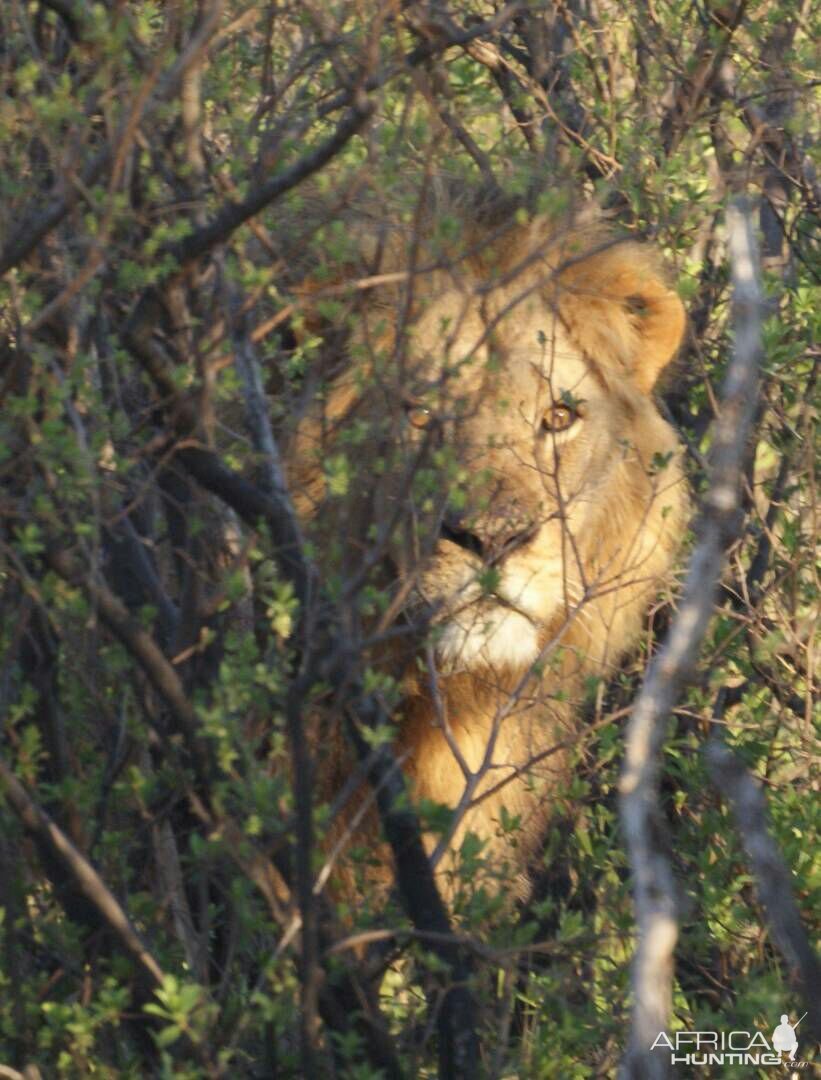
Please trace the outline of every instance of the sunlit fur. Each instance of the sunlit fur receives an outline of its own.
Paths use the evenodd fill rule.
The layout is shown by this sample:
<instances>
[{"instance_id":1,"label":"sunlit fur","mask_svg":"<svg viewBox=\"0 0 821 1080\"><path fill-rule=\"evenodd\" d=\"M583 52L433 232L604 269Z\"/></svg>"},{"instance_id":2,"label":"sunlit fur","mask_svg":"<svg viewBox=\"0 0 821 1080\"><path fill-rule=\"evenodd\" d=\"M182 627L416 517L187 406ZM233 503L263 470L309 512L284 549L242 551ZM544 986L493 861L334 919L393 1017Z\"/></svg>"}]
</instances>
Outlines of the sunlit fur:
<instances>
[{"instance_id":1,"label":"sunlit fur","mask_svg":"<svg viewBox=\"0 0 821 1080\"><path fill-rule=\"evenodd\" d=\"M354 334L352 369L340 376L327 398L323 423L314 415L301 426L293 450L293 485L303 515L315 518L322 501L322 479L313 462L320 441L326 450L351 417L380 419L383 441L392 401L420 388L439 440L451 447L473 484L458 527L471 535L473 548L440 535L426 549L401 522L388 548L398 585L407 584L406 610L431 612L427 668L411 657L403 675L404 700L398 712L396 745L415 794L455 808L465 794L465 769L483 772L449 851L438 865L444 890L451 893L450 869L466 829L480 835L492 864L507 863L512 892L521 893L551 811L551 794L565 777L569 748L578 734L578 707L587 675L611 673L639 636L646 606L671 568L688 509L678 441L650 395L657 378L677 350L685 324L682 304L665 283L654 254L640 244L614 241L600 228L562 230L543 220L482 242L481 232L466 237L473 255L414 280L409 335L401 352L391 331L396 297L375 297ZM386 513L408 496L394 471L388 470L368 504ZM431 432L402 424L400 404L388 429L408 457ZM575 418L566 430L545 430L552 403L571 402ZM375 343L402 368L402 380L385 364L377 371L366 347ZM515 849L500 829L502 808L522 823ZM402 267L402 246L394 241L388 269ZM380 387L361 396L362 370ZM433 514L448 515L446 491ZM482 576L491 561L496 575Z\"/></svg>"}]
</instances>

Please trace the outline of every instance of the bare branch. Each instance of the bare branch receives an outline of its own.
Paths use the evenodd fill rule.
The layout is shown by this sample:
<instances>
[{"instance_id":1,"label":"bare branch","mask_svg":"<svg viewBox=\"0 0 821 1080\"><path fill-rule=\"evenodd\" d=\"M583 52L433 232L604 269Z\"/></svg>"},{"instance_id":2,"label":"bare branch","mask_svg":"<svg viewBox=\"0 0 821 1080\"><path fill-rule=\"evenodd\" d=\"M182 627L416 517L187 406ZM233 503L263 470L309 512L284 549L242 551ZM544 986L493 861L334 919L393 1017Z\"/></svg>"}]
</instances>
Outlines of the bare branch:
<instances>
[{"instance_id":1,"label":"bare branch","mask_svg":"<svg viewBox=\"0 0 821 1080\"><path fill-rule=\"evenodd\" d=\"M815 1035L821 1037L821 966L803 924L794 898L790 873L767 826L766 800L761 786L749 773L740 759L717 737L709 742L705 749L710 770L718 791L728 800L754 875L757 891L768 918L774 940L800 985Z\"/></svg>"},{"instance_id":2,"label":"bare branch","mask_svg":"<svg viewBox=\"0 0 821 1080\"><path fill-rule=\"evenodd\" d=\"M431 950L446 966L450 984L445 990L438 1014L440 1045L440 1076L455 1080L473 1076L479 1056L475 1003L466 982L471 972L471 965L464 949L453 936L449 915L435 882L430 862L423 846L418 816L408 801L403 777L388 746L384 744L374 752L362 736L357 721L365 727L373 729L384 720L381 706L371 697L361 696L356 704L356 713L347 713L349 735L360 761L370 760L369 777L375 792L384 830L394 856L397 885L405 908L417 931L431 936Z\"/></svg>"},{"instance_id":3,"label":"bare branch","mask_svg":"<svg viewBox=\"0 0 821 1080\"><path fill-rule=\"evenodd\" d=\"M164 973L151 952L142 940L125 911L94 868L56 824L28 794L7 763L0 758L0 783L11 806L23 824L46 850L64 866L82 893L94 907L103 923L112 930L125 950L154 985L159 986L163 983Z\"/></svg>"},{"instance_id":4,"label":"bare branch","mask_svg":"<svg viewBox=\"0 0 821 1080\"><path fill-rule=\"evenodd\" d=\"M288 495L283 462L271 429L268 402L265 393L260 365L254 351L252 338L248 330L246 315L240 314L239 304L234 302L232 340L234 347L234 361L242 380L248 424L256 450L262 455L264 465L263 486L266 493L280 503L282 512L287 515L287 527L301 547L301 530Z\"/></svg>"},{"instance_id":5,"label":"bare branch","mask_svg":"<svg viewBox=\"0 0 821 1080\"><path fill-rule=\"evenodd\" d=\"M360 761L368 761L368 777L377 791L377 802L385 831L396 861L398 886L405 907L416 929L449 935L451 930L449 917L434 880L433 871L422 844L418 817L408 806L404 780L387 745L380 748L379 754L373 754L358 725L373 730L384 727L390 720L379 703L364 693L357 674L357 657L341 634L338 640L334 630L337 623L332 607L324 604L324 615L312 621L312 632L306 644L314 656L312 668L301 684L299 698L305 700L312 685L321 680L342 693L344 703L349 703L348 732ZM456 984L447 993L439 1013L441 1052L450 1069L442 1074L455 1077L470 1075L477 1052L473 997L463 982L470 967L457 948L443 946L436 950ZM273 530L280 531L285 514L277 497L269 497L226 467L214 453L201 449L180 450L179 457L198 482L225 500L252 527L261 519ZM280 567L299 589L301 578L293 579L292 570L302 562L291 557L288 562L280 561ZM299 718L296 710L289 718L292 732ZM297 697L288 707L297 710Z\"/></svg>"},{"instance_id":6,"label":"bare branch","mask_svg":"<svg viewBox=\"0 0 821 1080\"><path fill-rule=\"evenodd\" d=\"M173 252L182 263L188 263L202 256L227 239L235 230L278 198L312 175L334 158L353 136L361 131L373 113L374 105L363 93L343 118L332 135L278 175L263 183L253 186L250 194L240 203L228 202L211 222L182 241Z\"/></svg>"},{"instance_id":7,"label":"bare branch","mask_svg":"<svg viewBox=\"0 0 821 1080\"><path fill-rule=\"evenodd\" d=\"M758 257L747 205L740 201L727 209L727 226L733 286L734 351L726 378L711 456L712 476L680 606L664 646L651 664L629 721L620 793L622 820L632 874L638 938L633 975L634 997L631 1037L619 1074L624 1080L667 1076L666 1052L652 1054L649 1047L669 1021L672 994L673 954L677 936L676 890L665 842L666 830L659 801L659 775L668 720L681 690L692 673L702 639L711 615L725 548L739 532L740 487L745 451L755 411L762 348L761 335L762 295L757 275Z\"/></svg>"},{"instance_id":8,"label":"bare branch","mask_svg":"<svg viewBox=\"0 0 821 1080\"><path fill-rule=\"evenodd\" d=\"M666 154L671 154L678 144L692 119L720 73L722 63L734 34L741 24L747 7L747 0L741 0L730 13L720 9L710 12L710 25L704 32L696 46L691 60L698 58L693 74L687 74L675 91L673 102L663 118L660 127L662 145ZM717 42L715 37L716 28L721 32Z\"/></svg>"},{"instance_id":9,"label":"bare branch","mask_svg":"<svg viewBox=\"0 0 821 1080\"><path fill-rule=\"evenodd\" d=\"M201 782L211 774L212 769L208 755L198 733L199 723L195 709L185 692L181 680L152 637L131 615L119 599L104 584L91 581L66 551L54 547L48 553L48 562L60 576L83 591L109 628L137 659L152 684L168 705L178 730L184 737L186 750L190 755Z\"/></svg>"},{"instance_id":10,"label":"bare branch","mask_svg":"<svg viewBox=\"0 0 821 1080\"><path fill-rule=\"evenodd\" d=\"M311 1076L318 1068L319 1008L321 969L319 958L318 924L313 886L313 864L314 838L312 800L313 790L313 766L302 719L301 708L306 696L298 679L288 694L286 720L292 755L296 829L295 861L297 896L301 920L300 984L301 992L300 1026L303 1070ZM232 335L235 363L242 378L247 418L253 441L264 462L264 484L267 494L279 504L281 514L287 515L287 528L302 551L300 528L287 493L284 470L270 424L259 365L248 336L244 318L235 310Z\"/></svg>"},{"instance_id":11,"label":"bare branch","mask_svg":"<svg viewBox=\"0 0 821 1080\"><path fill-rule=\"evenodd\" d=\"M497 31L514 18L525 6L518 0L514 0L486 21L473 24L468 29L462 29L441 9L437 11L435 20L427 21L427 13L422 18L425 28L424 40L394 65L372 75L365 81L363 89L367 92L380 88L399 74L406 73L407 69L416 67L456 46L464 47L479 38ZM350 99L349 91L343 91L323 104L318 111L320 116L325 116L348 104ZM414 12L415 21L421 16L418 10Z\"/></svg>"}]
</instances>

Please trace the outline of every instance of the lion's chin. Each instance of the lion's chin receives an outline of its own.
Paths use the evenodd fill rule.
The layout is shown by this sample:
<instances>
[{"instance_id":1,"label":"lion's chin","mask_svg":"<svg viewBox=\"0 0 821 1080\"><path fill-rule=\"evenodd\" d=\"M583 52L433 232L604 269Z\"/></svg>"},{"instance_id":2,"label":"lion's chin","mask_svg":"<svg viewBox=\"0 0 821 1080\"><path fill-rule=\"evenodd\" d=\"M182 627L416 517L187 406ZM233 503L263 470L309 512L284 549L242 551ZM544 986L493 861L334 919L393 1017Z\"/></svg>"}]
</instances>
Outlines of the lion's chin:
<instances>
[{"instance_id":1,"label":"lion's chin","mask_svg":"<svg viewBox=\"0 0 821 1080\"><path fill-rule=\"evenodd\" d=\"M501 605L481 604L471 606L450 619L443 627L436 646L437 659L443 673L452 674L482 668L486 669L525 670L536 660L540 652L537 626L523 613Z\"/></svg>"}]
</instances>

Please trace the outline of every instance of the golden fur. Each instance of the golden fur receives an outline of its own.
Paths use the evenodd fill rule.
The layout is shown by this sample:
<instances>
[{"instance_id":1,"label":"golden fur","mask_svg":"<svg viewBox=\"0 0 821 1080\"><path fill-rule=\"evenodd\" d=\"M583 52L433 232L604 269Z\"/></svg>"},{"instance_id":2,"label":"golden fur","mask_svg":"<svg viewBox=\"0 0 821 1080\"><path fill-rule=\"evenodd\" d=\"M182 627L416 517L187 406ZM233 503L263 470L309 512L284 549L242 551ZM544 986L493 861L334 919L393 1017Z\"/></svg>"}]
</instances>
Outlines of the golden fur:
<instances>
[{"instance_id":1,"label":"golden fur","mask_svg":"<svg viewBox=\"0 0 821 1080\"><path fill-rule=\"evenodd\" d=\"M301 423L291 451L292 488L303 516L312 520L319 536L350 534L352 555L340 562L342 577L355 573L361 550L374 542L364 522L395 523L383 547L394 581L395 609L432 616L428 641L403 660L396 743L413 795L464 810L437 867L444 890L450 892L450 873L466 830L482 838L488 862L516 880L510 891L521 893L550 814L550 796L565 774L586 678L610 673L639 636L645 606L669 571L685 525L687 502L678 442L650 393L679 345L685 322L681 301L666 285L653 251L633 242L616 242L599 226L560 230L539 220L497 236L467 235L467 256L450 260L431 244L415 249L415 266L433 268L372 297L352 335L349 369L335 380L320 411ZM365 465L346 498L327 498L321 461L340 451ZM409 266L400 241L380 241L382 275ZM438 488L418 483L419 471L432 463L444 472ZM503 824L517 818L520 824L515 848ZM358 424L360 433L352 445L344 436ZM396 330L397 310L407 319L401 334Z\"/></svg>"}]
</instances>

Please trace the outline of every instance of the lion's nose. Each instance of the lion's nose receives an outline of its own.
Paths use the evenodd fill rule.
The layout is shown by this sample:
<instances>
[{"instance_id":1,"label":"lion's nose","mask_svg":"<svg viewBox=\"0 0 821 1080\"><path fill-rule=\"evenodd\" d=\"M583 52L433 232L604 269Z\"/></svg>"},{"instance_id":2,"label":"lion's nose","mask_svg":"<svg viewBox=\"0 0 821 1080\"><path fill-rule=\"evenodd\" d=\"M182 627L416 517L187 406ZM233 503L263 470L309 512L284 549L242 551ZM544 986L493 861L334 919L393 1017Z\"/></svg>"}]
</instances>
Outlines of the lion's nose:
<instances>
[{"instance_id":1,"label":"lion's nose","mask_svg":"<svg viewBox=\"0 0 821 1080\"><path fill-rule=\"evenodd\" d=\"M501 524L498 519L489 524L488 528L479 530L475 524L473 530L466 526L464 516L459 512L447 511L443 517L441 528L441 536L472 552L490 563L506 556L530 541L538 530L536 524L522 525L521 519L517 522Z\"/></svg>"},{"instance_id":2,"label":"lion's nose","mask_svg":"<svg viewBox=\"0 0 821 1080\"><path fill-rule=\"evenodd\" d=\"M442 537L475 554L484 560L485 556L485 545L478 535L465 527L463 514L448 510L443 516L440 528L440 532Z\"/></svg>"}]
</instances>

